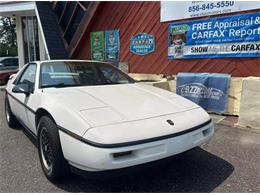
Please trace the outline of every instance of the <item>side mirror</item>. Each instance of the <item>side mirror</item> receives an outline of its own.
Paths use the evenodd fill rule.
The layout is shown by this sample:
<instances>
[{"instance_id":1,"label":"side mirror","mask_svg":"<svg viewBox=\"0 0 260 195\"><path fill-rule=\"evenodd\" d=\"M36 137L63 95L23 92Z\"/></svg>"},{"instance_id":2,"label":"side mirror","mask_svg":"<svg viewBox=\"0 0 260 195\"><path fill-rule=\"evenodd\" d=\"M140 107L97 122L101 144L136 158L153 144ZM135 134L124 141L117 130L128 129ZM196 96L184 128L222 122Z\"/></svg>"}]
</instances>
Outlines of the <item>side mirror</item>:
<instances>
[{"instance_id":1,"label":"side mirror","mask_svg":"<svg viewBox=\"0 0 260 195\"><path fill-rule=\"evenodd\" d=\"M12 90L13 93L22 93L26 95L27 96L29 96L31 92L30 88L28 84L19 84L15 86L14 86Z\"/></svg>"},{"instance_id":2,"label":"side mirror","mask_svg":"<svg viewBox=\"0 0 260 195\"><path fill-rule=\"evenodd\" d=\"M17 74L12 74L11 76L10 74L9 80L13 79L16 75Z\"/></svg>"}]
</instances>

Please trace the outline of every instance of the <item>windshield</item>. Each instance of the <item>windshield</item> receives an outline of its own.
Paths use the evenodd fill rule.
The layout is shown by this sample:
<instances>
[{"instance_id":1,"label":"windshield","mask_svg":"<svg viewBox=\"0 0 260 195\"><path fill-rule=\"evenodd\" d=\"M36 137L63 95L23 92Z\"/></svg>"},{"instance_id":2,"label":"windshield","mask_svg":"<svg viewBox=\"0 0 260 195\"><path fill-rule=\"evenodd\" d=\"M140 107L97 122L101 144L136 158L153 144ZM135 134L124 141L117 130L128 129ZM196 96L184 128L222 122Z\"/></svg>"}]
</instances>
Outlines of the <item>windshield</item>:
<instances>
[{"instance_id":1,"label":"windshield","mask_svg":"<svg viewBox=\"0 0 260 195\"><path fill-rule=\"evenodd\" d=\"M64 61L66 62L59 61L54 62L45 62L41 64L40 83L40 88L57 87L62 87L85 86L105 85L118 84L126 84L133 83L134 80L116 68L111 65L105 63L93 62L82 62Z\"/></svg>"}]
</instances>

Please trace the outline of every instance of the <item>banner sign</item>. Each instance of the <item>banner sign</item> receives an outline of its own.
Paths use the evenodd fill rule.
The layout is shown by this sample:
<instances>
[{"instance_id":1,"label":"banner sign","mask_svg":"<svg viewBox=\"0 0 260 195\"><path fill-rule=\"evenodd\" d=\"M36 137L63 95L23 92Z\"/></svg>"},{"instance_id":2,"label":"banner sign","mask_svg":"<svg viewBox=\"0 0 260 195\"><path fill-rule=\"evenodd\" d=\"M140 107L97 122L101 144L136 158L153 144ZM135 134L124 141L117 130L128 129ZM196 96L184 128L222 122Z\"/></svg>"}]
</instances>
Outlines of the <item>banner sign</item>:
<instances>
[{"instance_id":1,"label":"banner sign","mask_svg":"<svg viewBox=\"0 0 260 195\"><path fill-rule=\"evenodd\" d=\"M91 35L91 59L94 60L103 61L104 59L104 32L102 31L98 32L91 32L90 37Z\"/></svg>"},{"instance_id":2,"label":"banner sign","mask_svg":"<svg viewBox=\"0 0 260 195\"><path fill-rule=\"evenodd\" d=\"M260 12L255 13L240 15L206 19L197 20L185 22L171 23L168 30L168 59L185 58L212 58L235 57L260 57Z\"/></svg>"},{"instance_id":3,"label":"banner sign","mask_svg":"<svg viewBox=\"0 0 260 195\"><path fill-rule=\"evenodd\" d=\"M260 1L162 1L161 4L161 22L171 21L176 20L192 18L213 15L222 14L236 12L256 9L260 9Z\"/></svg>"},{"instance_id":4,"label":"banner sign","mask_svg":"<svg viewBox=\"0 0 260 195\"><path fill-rule=\"evenodd\" d=\"M105 60L110 62L113 61L119 61L120 42L119 37L119 30L108 30L110 31L105 31Z\"/></svg>"},{"instance_id":5,"label":"banner sign","mask_svg":"<svg viewBox=\"0 0 260 195\"><path fill-rule=\"evenodd\" d=\"M153 35L147 34L145 33L141 33L136 35L130 39L130 51L133 53L140 55L145 55L151 53L151 52L155 51L155 40Z\"/></svg>"},{"instance_id":6,"label":"banner sign","mask_svg":"<svg viewBox=\"0 0 260 195\"><path fill-rule=\"evenodd\" d=\"M177 78L176 93L190 100L204 108L206 110L214 112L222 113L226 113L227 101L228 91L230 79L230 75L226 74L222 74L196 73L178 73Z\"/></svg>"}]
</instances>

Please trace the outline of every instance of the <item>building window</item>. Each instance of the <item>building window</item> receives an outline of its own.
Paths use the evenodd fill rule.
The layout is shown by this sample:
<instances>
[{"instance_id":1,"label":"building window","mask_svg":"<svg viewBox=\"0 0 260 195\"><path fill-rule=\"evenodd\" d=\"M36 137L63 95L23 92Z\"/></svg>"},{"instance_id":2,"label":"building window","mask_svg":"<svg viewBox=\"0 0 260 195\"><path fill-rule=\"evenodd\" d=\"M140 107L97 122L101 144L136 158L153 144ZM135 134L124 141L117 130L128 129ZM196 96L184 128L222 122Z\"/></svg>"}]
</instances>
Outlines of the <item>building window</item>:
<instances>
[{"instance_id":1,"label":"building window","mask_svg":"<svg viewBox=\"0 0 260 195\"><path fill-rule=\"evenodd\" d=\"M84 16L84 11L78 7L77 9L77 13L76 11L75 15L72 20L70 26L67 31L65 35L65 39L66 39L69 44L71 40L72 40L73 36L75 33L78 27L80 22L81 22L82 17Z\"/></svg>"},{"instance_id":2,"label":"building window","mask_svg":"<svg viewBox=\"0 0 260 195\"><path fill-rule=\"evenodd\" d=\"M63 10L64 10L66 3L66 1L58 1L60 2L56 2L56 4L55 11L58 17L60 18L61 15Z\"/></svg>"},{"instance_id":3,"label":"building window","mask_svg":"<svg viewBox=\"0 0 260 195\"><path fill-rule=\"evenodd\" d=\"M54 10L57 16L59 24L60 25L63 32L63 36L67 43L69 45L73 37L76 32L83 17L90 3L91 2L75 2L77 1L71 2L67 2L62 1L58 2L55 2L54 6Z\"/></svg>"},{"instance_id":4,"label":"building window","mask_svg":"<svg viewBox=\"0 0 260 195\"><path fill-rule=\"evenodd\" d=\"M22 17L22 21L23 37L24 56L24 62L27 63L31 61L34 61L39 60L39 46L38 27L37 18L34 16L24 16L26 17Z\"/></svg>"}]
</instances>

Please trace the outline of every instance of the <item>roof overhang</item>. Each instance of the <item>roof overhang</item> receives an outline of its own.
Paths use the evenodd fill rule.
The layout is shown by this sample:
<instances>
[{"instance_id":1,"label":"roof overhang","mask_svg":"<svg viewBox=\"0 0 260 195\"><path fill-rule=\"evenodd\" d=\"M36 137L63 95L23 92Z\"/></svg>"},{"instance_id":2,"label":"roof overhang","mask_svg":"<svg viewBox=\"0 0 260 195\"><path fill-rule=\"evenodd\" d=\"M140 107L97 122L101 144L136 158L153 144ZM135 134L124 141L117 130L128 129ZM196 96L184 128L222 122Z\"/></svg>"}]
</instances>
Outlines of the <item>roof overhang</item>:
<instances>
[{"instance_id":1,"label":"roof overhang","mask_svg":"<svg viewBox=\"0 0 260 195\"><path fill-rule=\"evenodd\" d=\"M25 2L4 2L0 3L0 16L10 17L21 16L28 16L35 15L35 2L29 1Z\"/></svg>"}]
</instances>

